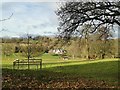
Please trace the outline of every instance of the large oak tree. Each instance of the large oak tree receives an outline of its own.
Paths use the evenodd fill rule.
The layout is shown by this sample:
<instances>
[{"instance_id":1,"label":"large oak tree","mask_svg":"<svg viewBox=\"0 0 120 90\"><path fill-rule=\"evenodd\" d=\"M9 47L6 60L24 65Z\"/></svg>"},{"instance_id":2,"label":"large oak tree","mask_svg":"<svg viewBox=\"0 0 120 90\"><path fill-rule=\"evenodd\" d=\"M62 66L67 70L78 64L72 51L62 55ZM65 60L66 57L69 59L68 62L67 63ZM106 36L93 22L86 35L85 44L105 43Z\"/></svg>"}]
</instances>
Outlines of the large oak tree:
<instances>
[{"instance_id":1,"label":"large oak tree","mask_svg":"<svg viewBox=\"0 0 120 90\"><path fill-rule=\"evenodd\" d=\"M56 12L57 16L58 15L60 22L59 21L59 26L58 30L60 31L62 37L68 38L72 36L73 35L75 35L84 36L82 35L84 31L81 26L86 25L84 24L88 24L92 26L92 30L91 28L88 32L92 34L97 31L98 31L98 28L102 26L107 27L114 27L112 26L116 25L120 26L120 1L115 2L111 2L107 1L108 2L66 2L62 4Z\"/></svg>"}]
</instances>

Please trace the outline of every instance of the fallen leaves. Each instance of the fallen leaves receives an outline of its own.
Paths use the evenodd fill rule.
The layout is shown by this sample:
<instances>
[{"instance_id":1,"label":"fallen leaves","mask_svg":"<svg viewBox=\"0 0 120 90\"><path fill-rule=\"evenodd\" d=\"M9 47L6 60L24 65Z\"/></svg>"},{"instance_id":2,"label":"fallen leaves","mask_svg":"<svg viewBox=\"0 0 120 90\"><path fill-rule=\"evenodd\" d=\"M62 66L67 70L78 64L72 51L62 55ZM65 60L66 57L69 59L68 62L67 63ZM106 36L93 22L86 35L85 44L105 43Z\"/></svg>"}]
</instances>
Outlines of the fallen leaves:
<instances>
[{"instance_id":1,"label":"fallen leaves","mask_svg":"<svg viewBox=\"0 0 120 90\"><path fill-rule=\"evenodd\" d=\"M34 77L28 77L24 76L23 78L23 76L19 77L15 77L11 75L5 75L7 76L3 76L3 86L1 87L5 88L14 89L12 88L17 89L18 87L18 89L20 88L25 89L30 88L28 89L43 88L43 89L50 88L69 88L73 89L86 88L117 88L117 86L111 86L107 84L104 80L100 81L87 80L82 78L61 78L60 80L60 76L58 80L55 80L51 78L51 81L49 78L49 81L45 82L44 82L40 80L38 80Z\"/></svg>"},{"instance_id":2,"label":"fallen leaves","mask_svg":"<svg viewBox=\"0 0 120 90\"><path fill-rule=\"evenodd\" d=\"M107 84L109 83L103 80L100 81L86 78L83 78L79 76L75 76L74 74L74 76L66 74L54 72L42 71L42 73L41 73L38 71L26 71L28 70L17 71L3 70L2 81L2 88L5 89L3 88L8 88L12 90L21 89L25 90L30 89L36 90L37 89L63 89L68 88L66 89L71 89L75 90L73 89L89 88L120 88L120 86L117 86L118 83L115 82L112 86L112 84ZM111 81L110 83L112 83Z\"/></svg>"}]
</instances>

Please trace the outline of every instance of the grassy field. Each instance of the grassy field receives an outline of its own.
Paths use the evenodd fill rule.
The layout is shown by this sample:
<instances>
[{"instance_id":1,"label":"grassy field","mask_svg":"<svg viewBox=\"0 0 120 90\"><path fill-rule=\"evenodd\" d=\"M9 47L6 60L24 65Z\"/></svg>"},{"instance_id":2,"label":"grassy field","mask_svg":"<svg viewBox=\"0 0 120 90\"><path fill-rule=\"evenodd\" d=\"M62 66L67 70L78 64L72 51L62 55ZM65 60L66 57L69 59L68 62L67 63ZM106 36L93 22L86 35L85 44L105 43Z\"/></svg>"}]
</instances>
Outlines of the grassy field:
<instances>
[{"instance_id":1,"label":"grassy field","mask_svg":"<svg viewBox=\"0 0 120 90\"><path fill-rule=\"evenodd\" d=\"M117 86L118 84L118 63L120 63L118 59L112 59L94 60L86 60L82 59L68 60L63 60L61 59L57 56L48 54L44 54L42 57L38 57L38 58L42 58L43 62L42 71L38 70L37 71L35 66L31 66L31 69L29 70L27 70L27 67L21 67L21 69L19 70L13 70L12 67L12 62L17 58L23 58L18 55L13 55L9 57L2 57L2 68L3 78L5 78L8 76L15 80L14 81L15 82L11 81L14 88L14 85L16 85L16 81L19 84L24 82L17 81L16 80L21 79L23 79L23 76L29 78L31 77L33 81L33 76L36 80L47 83L46 82L54 81L58 82L57 81L61 82L61 80L65 80L65 82L68 81L72 83L75 81L83 80L81 81L85 83L84 84L88 85L92 87L98 86L102 86L102 84L98 84L105 82L105 85L112 86ZM8 87L11 85L7 83L9 82L3 82L3 87ZM72 85L74 85L73 83Z\"/></svg>"}]
</instances>

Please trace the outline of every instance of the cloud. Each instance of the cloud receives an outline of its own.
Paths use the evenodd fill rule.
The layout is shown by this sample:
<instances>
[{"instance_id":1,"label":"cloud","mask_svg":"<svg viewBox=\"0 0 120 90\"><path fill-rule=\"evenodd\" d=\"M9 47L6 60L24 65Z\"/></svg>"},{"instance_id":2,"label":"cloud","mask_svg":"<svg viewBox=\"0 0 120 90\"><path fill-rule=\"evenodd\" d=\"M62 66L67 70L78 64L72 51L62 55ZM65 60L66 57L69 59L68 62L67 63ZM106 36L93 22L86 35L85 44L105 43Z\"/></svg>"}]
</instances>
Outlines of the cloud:
<instances>
[{"instance_id":1,"label":"cloud","mask_svg":"<svg viewBox=\"0 0 120 90\"><path fill-rule=\"evenodd\" d=\"M14 14L12 18L10 20L3 22L3 28L5 28L11 31L12 32L16 31L17 33L21 32L25 33L27 32L36 34L37 33L44 34L44 32L57 32L58 21L55 12L56 3L46 2L47 3L43 2L36 3L34 2L35 3L27 2L19 2L21 3L15 2L6 2L8 3L4 3L3 6L2 11L3 9L3 14L4 18L10 15L11 12L15 13ZM8 33L9 35L9 32Z\"/></svg>"},{"instance_id":2,"label":"cloud","mask_svg":"<svg viewBox=\"0 0 120 90\"><path fill-rule=\"evenodd\" d=\"M2 2L56 2L63 1L65 0L5 0Z\"/></svg>"}]
</instances>

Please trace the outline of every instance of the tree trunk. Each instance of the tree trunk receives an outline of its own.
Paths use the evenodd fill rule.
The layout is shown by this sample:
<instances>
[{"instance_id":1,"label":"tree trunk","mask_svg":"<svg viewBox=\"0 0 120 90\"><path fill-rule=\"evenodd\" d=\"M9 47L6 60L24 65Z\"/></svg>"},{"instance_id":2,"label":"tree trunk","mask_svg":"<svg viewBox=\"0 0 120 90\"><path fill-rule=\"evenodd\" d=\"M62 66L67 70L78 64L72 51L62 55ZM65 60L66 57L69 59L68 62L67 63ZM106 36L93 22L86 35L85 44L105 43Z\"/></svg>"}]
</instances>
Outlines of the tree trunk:
<instances>
[{"instance_id":1,"label":"tree trunk","mask_svg":"<svg viewBox=\"0 0 120 90\"><path fill-rule=\"evenodd\" d=\"M75 55L73 53L72 58L75 59Z\"/></svg>"},{"instance_id":2,"label":"tree trunk","mask_svg":"<svg viewBox=\"0 0 120 90\"><path fill-rule=\"evenodd\" d=\"M86 50L87 52L86 57L89 61L90 58L89 57L89 47L88 38L86 38Z\"/></svg>"}]
</instances>

